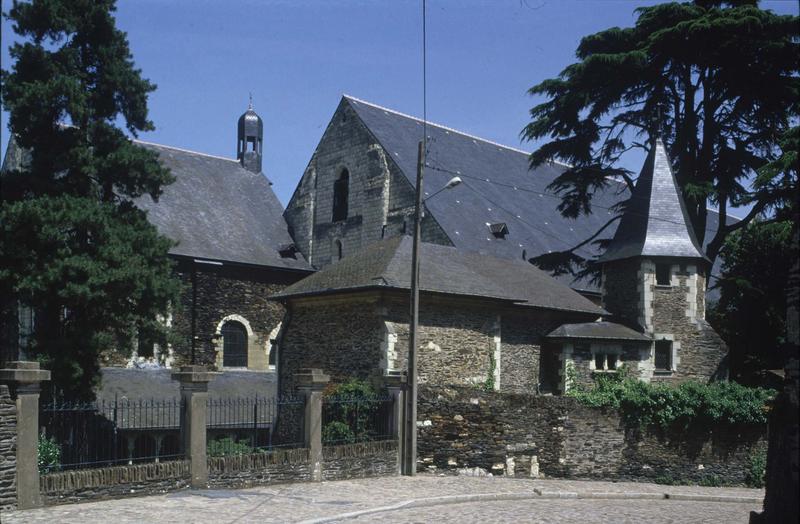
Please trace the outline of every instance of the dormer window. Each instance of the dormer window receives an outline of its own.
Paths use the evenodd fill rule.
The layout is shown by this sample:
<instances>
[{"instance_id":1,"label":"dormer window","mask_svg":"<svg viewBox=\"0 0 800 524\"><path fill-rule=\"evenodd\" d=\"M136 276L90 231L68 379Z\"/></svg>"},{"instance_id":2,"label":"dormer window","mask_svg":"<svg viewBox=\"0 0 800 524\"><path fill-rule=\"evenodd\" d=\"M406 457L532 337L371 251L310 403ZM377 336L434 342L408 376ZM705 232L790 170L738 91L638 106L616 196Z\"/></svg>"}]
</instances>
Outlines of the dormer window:
<instances>
[{"instance_id":1,"label":"dormer window","mask_svg":"<svg viewBox=\"0 0 800 524\"><path fill-rule=\"evenodd\" d=\"M278 249L279 254L281 258L291 258L296 259L296 253L299 251L297 247L294 243L289 243L287 244L281 245Z\"/></svg>"},{"instance_id":2,"label":"dormer window","mask_svg":"<svg viewBox=\"0 0 800 524\"><path fill-rule=\"evenodd\" d=\"M508 228L506 223L494 223L492 224L488 224L489 229L494 237L500 239L504 239L509 232Z\"/></svg>"},{"instance_id":3,"label":"dormer window","mask_svg":"<svg viewBox=\"0 0 800 524\"><path fill-rule=\"evenodd\" d=\"M332 222L344 221L348 215L349 180L349 173L347 169L344 169L334 183L333 205Z\"/></svg>"}]
</instances>

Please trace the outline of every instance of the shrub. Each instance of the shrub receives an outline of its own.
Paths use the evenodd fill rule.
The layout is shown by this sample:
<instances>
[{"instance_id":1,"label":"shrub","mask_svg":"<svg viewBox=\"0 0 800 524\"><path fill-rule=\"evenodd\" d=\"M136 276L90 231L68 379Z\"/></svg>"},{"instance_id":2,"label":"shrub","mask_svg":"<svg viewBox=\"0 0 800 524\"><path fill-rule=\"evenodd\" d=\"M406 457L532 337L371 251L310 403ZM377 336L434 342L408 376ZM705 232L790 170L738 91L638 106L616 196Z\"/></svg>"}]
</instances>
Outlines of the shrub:
<instances>
[{"instance_id":1,"label":"shrub","mask_svg":"<svg viewBox=\"0 0 800 524\"><path fill-rule=\"evenodd\" d=\"M369 382L352 378L346 382L330 386L325 392L323 404L323 419L325 423L323 430L323 438L325 442L351 443L360 440L372 440L378 433L379 428L375 427L377 413L381 406L377 392Z\"/></svg>"},{"instance_id":2,"label":"shrub","mask_svg":"<svg viewBox=\"0 0 800 524\"><path fill-rule=\"evenodd\" d=\"M765 487L765 482L767 458L767 450L764 448L758 448L752 452L749 458L745 475L745 482L748 487L757 488L761 488Z\"/></svg>"},{"instance_id":3,"label":"shrub","mask_svg":"<svg viewBox=\"0 0 800 524\"><path fill-rule=\"evenodd\" d=\"M50 438L40 435L38 441L38 465L39 473L43 474L59 470L61 466L61 451L60 447L54 438Z\"/></svg>"},{"instance_id":4,"label":"shrub","mask_svg":"<svg viewBox=\"0 0 800 524\"><path fill-rule=\"evenodd\" d=\"M355 443L356 437L354 433L346 423L334 421L325 425L322 434L322 440L324 444L344 444Z\"/></svg>"},{"instance_id":5,"label":"shrub","mask_svg":"<svg viewBox=\"0 0 800 524\"><path fill-rule=\"evenodd\" d=\"M207 443L207 455L211 457L216 457L236 455L243 455L250 454L254 452L253 448L244 442L238 442L231 438L227 437L225 438L212 440Z\"/></svg>"},{"instance_id":6,"label":"shrub","mask_svg":"<svg viewBox=\"0 0 800 524\"><path fill-rule=\"evenodd\" d=\"M708 426L720 425L766 424L770 401L774 395L774 390L747 387L734 382L717 382L706 384L689 381L676 386L664 384L649 384L630 377L626 372L599 376L592 388L573 388L566 393L586 406L618 409L627 423L638 427L685 428L691 425L700 424Z\"/></svg>"}]
</instances>

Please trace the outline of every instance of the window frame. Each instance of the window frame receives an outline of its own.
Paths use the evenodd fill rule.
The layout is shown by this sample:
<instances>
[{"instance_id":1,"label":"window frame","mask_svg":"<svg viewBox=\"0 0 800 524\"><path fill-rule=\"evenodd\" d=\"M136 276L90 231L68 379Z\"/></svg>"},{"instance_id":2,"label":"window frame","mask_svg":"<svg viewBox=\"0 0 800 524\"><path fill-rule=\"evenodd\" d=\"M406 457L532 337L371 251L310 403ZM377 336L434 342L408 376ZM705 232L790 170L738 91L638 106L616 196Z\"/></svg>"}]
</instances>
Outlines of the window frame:
<instances>
[{"instance_id":1,"label":"window frame","mask_svg":"<svg viewBox=\"0 0 800 524\"><path fill-rule=\"evenodd\" d=\"M222 368L247 368L249 364L249 334L246 326L242 323L236 320L227 320L222 326L220 330L222 337ZM233 351L229 351L229 344L228 337L225 331L230 331L233 327L237 330L236 334L242 336L241 342L242 353L240 355ZM228 359L237 359L232 362ZM229 343L234 344L234 340ZM243 364L238 363L243 361Z\"/></svg>"},{"instance_id":2,"label":"window frame","mask_svg":"<svg viewBox=\"0 0 800 524\"><path fill-rule=\"evenodd\" d=\"M673 353L674 349L674 341L666 338L662 338L654 341L653 356L653 368L655 373L660 374L668 374L674 372L674 357ZM658 367L658 362L659 344L661 344L663 349L666 344L666 357L667 355L666 367Z\"/></svg>"}]
</instances>

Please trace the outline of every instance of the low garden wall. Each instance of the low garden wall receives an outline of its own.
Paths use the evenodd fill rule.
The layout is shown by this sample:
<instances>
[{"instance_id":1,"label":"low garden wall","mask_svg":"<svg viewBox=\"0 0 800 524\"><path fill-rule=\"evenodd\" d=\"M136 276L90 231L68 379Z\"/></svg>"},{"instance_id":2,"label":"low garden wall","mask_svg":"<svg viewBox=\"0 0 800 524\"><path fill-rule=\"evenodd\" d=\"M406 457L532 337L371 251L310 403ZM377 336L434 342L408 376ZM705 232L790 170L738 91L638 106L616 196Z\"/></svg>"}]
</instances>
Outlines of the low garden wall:
<instances>
[{"instance_id":1,"label":"low garden wall","mask_svg":"<svg viewBox=\"0 0 800 524\"><path fill-rule=\"evenodd\" d=\"M296 449L276 450L268 452L214 457L208 459L209 486L216 488L239 488L265 484L312 481L312 467L310 463L309 449L305 448Z\"/></svg>"},{"instance_id":2,"label":"low garden wall","mask_svg":"<svg viewBox=\"0 0 800 524\"><path fill-rule=\"evenodd\" d=\"M396 475L399 471L399 453L397 441L387 441L367 442L334 446L323 447L322 480L339 480L380 476Z\"/></svg>"},{"instance_id":3,"label":"low garden wall","mask_svg":"<svg viewBox=\"0 0 800 524\"><path fill-rule=\"evenodd\" d=\"M419 417L418 456L421 470L444 471L478 467L498 475L521 477L552 477L717 484L745 484L751 461L766 448L766 425L739 426L716 430L708 428L685 431L670 431L629 427L615 411L583 406L572 398L484 392L471 388L422 387L419 396Z\"/></svg>"},{"instance_id":4,"label":"low garden wall","mask_svg":"<svg viewBox=\"0 0 800 524\"><path fill-rule=\"evenodd\" d=\"M90 469L84 469L45 474L40 476L40 490L44 503L48 505L133 496L149 495L182 489L190 485L190 462L185 460L157 463L137 464Z\"/></svg>"}]
</instances>

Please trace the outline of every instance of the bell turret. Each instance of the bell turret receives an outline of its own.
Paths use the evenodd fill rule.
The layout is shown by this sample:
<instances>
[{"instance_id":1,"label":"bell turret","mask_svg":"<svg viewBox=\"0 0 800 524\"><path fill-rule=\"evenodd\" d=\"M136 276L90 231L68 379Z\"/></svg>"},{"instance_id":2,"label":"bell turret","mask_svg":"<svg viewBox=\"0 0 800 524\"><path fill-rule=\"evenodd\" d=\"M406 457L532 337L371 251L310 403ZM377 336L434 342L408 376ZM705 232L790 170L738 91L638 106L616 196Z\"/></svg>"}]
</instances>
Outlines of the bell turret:
<instances>
[{"instance_id":1,"label":"bell turret","mask_svg":"<svg viewBox=\"0 0 800 524\"><path fill-rule=\"evenodd\" d=\"M263 121L253 109L252 101L251 97L248 109L238 120L237 158L245 169L257 173L261 173L262 169L263 125Z\"/></svg>"}]
</instances>

